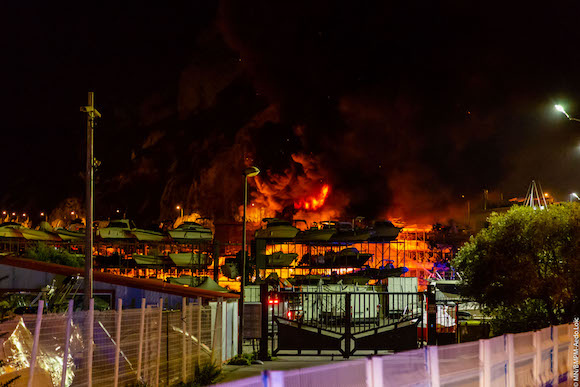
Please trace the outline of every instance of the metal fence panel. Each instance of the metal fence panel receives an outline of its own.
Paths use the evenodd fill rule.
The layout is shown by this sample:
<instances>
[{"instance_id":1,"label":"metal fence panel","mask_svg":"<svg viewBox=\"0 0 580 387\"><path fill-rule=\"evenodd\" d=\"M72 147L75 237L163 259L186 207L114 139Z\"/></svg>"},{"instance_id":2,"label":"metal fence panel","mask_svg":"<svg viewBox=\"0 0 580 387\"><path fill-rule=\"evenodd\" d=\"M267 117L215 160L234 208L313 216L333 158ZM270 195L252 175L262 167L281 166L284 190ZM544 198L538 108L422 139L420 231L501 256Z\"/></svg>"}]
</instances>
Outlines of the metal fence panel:
<instances>
[{"instance_id":1,"label":"metal fence panel","mask_svg":"<svg viewBox=\"0 0 580 387\"><path fill-rule=\"evenodd\" d=\"M323 387L354 387L358 386L363 387L367 387L366 379L367 377L366 360L354 360L347 362L343 361L332 364L318 366L287 371L283 372L284 387L318 386Z\"/></svg>"},{"instance_id":2,"label":"metal fence panel","mask_svg":"<svg viewBox=\"0 0 580 387\"><path fill-rule=\"evenodd\" d=\"M437 347L440 380L442 384L451 383L464 386L469 385L479 385L480 361L480 342L469 342L466 343Z\"/></svg>"},{"instance_id":3,"label":"metal fence panel","mask_svg":"<svg viewBox=\"0 0 580 387\"><path fill-rule=\"evenodd\" d=\"M424 349L418 349L381 357L382 367L382 384L385 386L408 386L425 387L430 386L428 369L425 360L426 354Z\"/></svg>"},{"instance_id":4,"label":"metal fence panel","mask_svg":"<svg viewBox=\"0 0 580 387\"><path fill-rule=\"evenodd\" d=\"M517 386L531 386L535 385L534 368L535 347L534 344L534 332L525 332L525 333L514 334L515 362L515 382Z\"/></svg>"}]
</instances>

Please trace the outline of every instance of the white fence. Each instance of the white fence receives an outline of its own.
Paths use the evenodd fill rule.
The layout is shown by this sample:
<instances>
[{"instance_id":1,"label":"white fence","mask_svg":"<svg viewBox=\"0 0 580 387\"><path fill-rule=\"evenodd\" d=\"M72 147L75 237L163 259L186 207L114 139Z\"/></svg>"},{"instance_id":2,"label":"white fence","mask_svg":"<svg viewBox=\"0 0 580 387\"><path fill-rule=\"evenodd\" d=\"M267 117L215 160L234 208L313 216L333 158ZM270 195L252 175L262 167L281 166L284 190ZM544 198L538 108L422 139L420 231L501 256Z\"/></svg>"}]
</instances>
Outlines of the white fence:
<instances>
[{"instance_id":1,"label":"white fence","mask_svg":"<svg viewBox=\"0 0 580 387\"><path fill-rule=\"evenodd\" d=\"M15 382L14 386L81 386L170 385L193 380L197 367L212 363L218 366L237 353L237 302L225 302L220 300L203 305L201 298L187 300L184 297L181 310L163 310L163 299L155 305L146 305L144 298L140 309L123 309L119 298L116 310L71 312L60 314L49 314L25 315L3 330L9 334L2 345L4 349L4 360L8 367L0 368L0 383L14 376L20 376Z\"/></svg>"},{"instance_id":2,"label":"white fence","mask_svg":"<svg viewBox=\"0 0 580 387\"><path fill-rule=\"evenodd\" d=\"M221 387L291 387L298 386L343 387L352 386L371 387L394 386L533 386L557 385L566 382L572 386L573 327L571 324L548 327L539 331L516 334L509 334L485 340L446 346L435 346L383 356L375 356L364 359L345 361L319 366L287 371L266 371L261 376L220 384Z\"/></svg>"}]
</instances>

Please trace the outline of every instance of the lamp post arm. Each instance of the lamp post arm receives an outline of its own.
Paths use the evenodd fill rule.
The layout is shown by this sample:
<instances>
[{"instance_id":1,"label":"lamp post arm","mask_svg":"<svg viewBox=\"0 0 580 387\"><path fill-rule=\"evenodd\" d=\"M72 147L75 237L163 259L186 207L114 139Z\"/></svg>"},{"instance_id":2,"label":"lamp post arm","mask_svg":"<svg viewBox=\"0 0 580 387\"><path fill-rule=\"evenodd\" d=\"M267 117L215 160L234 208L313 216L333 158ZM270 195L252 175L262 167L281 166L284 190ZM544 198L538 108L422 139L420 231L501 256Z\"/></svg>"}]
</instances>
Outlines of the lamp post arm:
<instances>
[{"instance_id":1,"label":"lamp post arm","mask_svg":"<svg viewBox=\"0 0 580 387\"><path fill-rule=\"evenodd\" d=\"M568 120L580 122L580 119L579 119L572 117L567 117L570 119Z\"/></svg>"}]
</instances>

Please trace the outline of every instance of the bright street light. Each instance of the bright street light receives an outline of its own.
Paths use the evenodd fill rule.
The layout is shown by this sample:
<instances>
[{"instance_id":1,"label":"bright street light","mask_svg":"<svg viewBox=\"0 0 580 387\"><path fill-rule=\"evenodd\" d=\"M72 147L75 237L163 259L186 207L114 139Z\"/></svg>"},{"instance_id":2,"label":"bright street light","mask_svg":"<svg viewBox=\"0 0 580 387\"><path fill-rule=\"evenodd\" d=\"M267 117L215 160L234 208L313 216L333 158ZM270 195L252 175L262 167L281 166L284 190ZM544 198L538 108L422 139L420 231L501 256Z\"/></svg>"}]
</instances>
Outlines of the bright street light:
<instances>
[{"instance_id":1,"label":"bright street light","mask_svg":"<svg viewBox=\"0 0 580 387\"><path fill-rule=\"evenodd\" d=\"M556 105L554 106L556 110L563 113L567 115L563 107L564 106L557 104L559 105Z\"/></svg>"},{"instance_id":2,"label":"bright street light","mask_svg":"<svg viewBox=\"0 0 580 387\"><path fill-rule=\"evenodd\" d=\"M176 205L176 209L180 211L180 217L183 217L183 209L182 207L178 205L177 207Z\"/></svg>"},{"instance_id":3,"label":"bright street light","mask_svg":"<svg viewBox=\"0 0 580 387\"><path fill-rule=\"evenodd\" d=\"M559 112L560 112L565 115L568 119L572 121L576 121L580 122L580 119L579 119L572 117L567 113L562 105L561 105L558 104L553 107Z\"/></svg>"}]
</instances>

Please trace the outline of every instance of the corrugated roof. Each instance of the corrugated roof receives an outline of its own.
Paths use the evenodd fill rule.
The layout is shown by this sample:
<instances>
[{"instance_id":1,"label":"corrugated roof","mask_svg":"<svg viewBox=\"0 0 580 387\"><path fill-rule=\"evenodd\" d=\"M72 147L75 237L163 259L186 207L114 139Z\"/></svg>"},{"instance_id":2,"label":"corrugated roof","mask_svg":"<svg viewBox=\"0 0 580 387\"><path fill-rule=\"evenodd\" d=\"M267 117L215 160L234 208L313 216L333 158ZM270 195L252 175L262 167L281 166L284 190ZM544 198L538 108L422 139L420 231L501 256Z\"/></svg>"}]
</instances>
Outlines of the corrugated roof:
<instances>
[{"instance_id":1,"label":"corrugated roof","mask_svg":"<svg viewBox=\"0 0 580 387\"><path fill-rule=\"evenodd\" d=\"M198 297L213 298L223 297L224 298L239 298L238 294L221 292L172 284L156 280L136 278L117 275L93 270L93 278L95 282L100 282L157 292L192 298ZM5 256L0 258L0 264L61 275L72 276L84 276L84 269L78 268L11 256Z\"/></svg>"}]
</instances>

